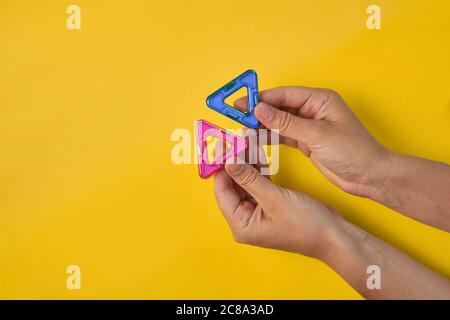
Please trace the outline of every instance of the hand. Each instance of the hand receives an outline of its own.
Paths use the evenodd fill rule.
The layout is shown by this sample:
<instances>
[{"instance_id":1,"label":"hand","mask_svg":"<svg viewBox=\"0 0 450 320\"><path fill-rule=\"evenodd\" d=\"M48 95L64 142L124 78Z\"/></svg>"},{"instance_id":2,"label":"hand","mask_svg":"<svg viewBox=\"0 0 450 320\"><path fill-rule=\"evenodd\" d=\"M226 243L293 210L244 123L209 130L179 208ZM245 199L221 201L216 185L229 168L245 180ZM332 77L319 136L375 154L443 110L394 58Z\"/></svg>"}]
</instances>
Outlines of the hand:
<instances>
[{"instance_id":1,"label":"hand","mask_svg":"<svg viewBox=\"0 0 450 320\"><path fill-rule=\"evenodd\" d=\"M333 210L304 194L283 188L275 184L258 172L256 168L248 164L225 164L225 171L220 171L215 175L214 184L216 199L221 210L232 231L234 239L238 242L264 247L300 253L313 257L321 259L327 254L327 249L331 247L333 230L337 225L337 220L341 219Z\"/></svg>"},{"instance_id":2,"label":"hand","mask_svg":"<svg viewBox=\"0 0 450 320\"><path fill-rule=\"evenodd\" d=\"M261 102L255 107L255 115L264 126L270 129L278 129L280 134L280 142L300 149L328 179L345 191L356 195L370 197L376 190L375 186L382 184L388 173L390 165L391 153L376 141L363 126L338 94L330 90L299 87L279 87L259 93ZM246 107L246 98L244 97L235 102L235 107L243 111Z\"/></svg>"}]
</instances>

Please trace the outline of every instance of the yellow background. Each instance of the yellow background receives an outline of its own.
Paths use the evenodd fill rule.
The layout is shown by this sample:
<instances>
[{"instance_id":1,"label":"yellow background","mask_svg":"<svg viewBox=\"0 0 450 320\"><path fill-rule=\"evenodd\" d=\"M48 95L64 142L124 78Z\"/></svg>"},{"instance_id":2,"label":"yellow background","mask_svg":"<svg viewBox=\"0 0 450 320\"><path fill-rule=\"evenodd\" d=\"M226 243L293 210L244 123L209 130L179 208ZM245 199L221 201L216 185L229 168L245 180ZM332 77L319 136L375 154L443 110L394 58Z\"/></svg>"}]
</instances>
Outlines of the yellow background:
<instances>
[{"instance_id":1,"label":"yellow background","mask_svg":"<svg viewBox=\"0 0 450 320\"><path fill-rule=\"evenodd\" d=\"M259 73L260 90L280 85L328 86L338 90L372 133L385 145L396 150L450 163L450 5L449 1L376 0L382 11L382 30L373 32L366 28L366 8L373 0L255 1L32 1L0 0L0 7L0 294L2 298L361 298L358 294L335 273L321 262L293 254L235 244L214 200L211 180L200 180L195 165L174 166L170 160L172 130L186 127L193 133L193 121L201 117L226 128L238 128L237 124L208 109L205 104L206 96L246 69L253 68ZM371 201L347 195L325 180L300 152L283 147L281 151L281 170L274 180L282 185L301 190L339 209L347 218L450 278L450 235L406 218ZM66 287L66 267L71 264L81 266L82 289L70 291ZM77 3L81 8L81 31L71 31L66 28L66 7Z\"/></svg>"}]
</instances>

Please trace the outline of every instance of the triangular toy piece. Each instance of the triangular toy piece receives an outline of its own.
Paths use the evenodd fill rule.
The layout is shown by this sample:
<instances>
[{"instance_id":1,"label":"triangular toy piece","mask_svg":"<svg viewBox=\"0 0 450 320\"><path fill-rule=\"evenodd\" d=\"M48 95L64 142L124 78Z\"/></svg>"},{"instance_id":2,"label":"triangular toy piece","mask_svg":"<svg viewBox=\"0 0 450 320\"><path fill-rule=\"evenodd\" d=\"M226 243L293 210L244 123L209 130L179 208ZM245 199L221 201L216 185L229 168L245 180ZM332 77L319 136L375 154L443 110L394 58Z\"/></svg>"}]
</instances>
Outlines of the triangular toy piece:
<instances>
[{"instance_id":1,"label":"triangular toy piece","mask_svg":"<svg viewBox=\"0 0 450 320\"><path fill-rule=\"evenodd\" d=\"M197 144L197 150L199 174L202 178L207 178L217 171L223 168L225 162L228 158L235 157L241 152L245 150L248 146L248 145L245 139L218 127L204 120L198 120L195 124L195 133ZM208 156L207 141L207 137L216 137L222 148L218 148L223 151L213 157L215 158L211 161ZM223 146L229 144L231 149L228 151Z\"/></svg>"},{"instance_id":2,"label":"triangular toy piece","mask_svg":"<svg viewBox=\"0 0 450 320\"><path fill-rule=\"evenodd\" d=\"M251 70L248 70L209 96L206 102L208 107L242 124L247 127L255 129L259 128L259 122L254 114L254 109L258 101L258 90L257 75L255 71ZM248 112L243 112L234 108L226 103L225 99L243 87L246 87L248 91Z\"/></svg>"}]
</instances>

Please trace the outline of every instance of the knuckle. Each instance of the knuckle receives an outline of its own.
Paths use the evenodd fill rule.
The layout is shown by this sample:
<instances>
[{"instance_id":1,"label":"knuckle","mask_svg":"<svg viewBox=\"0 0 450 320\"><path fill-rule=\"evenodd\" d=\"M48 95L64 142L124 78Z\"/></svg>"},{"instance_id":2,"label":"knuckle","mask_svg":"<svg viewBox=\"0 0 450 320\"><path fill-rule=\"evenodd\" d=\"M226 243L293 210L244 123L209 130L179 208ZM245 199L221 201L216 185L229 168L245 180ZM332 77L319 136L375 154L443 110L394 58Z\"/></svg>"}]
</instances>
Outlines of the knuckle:
<instances>
[{"instance_id":1,"label":"knuckle","mask_svg":"<svg viewBox=\"0 0 450 320\"><path fill-rule=\"evenodd\" d=\"M255 171L253 170L248 169L243 171L240 177L240 184L244 187L253 185L256 180L258 177Z\"/></svg>"},{"instance_id":2,"label":"knuckle","mask_svg":"<svg viewBox=\"0 0 450 320\"><path fill-rule=\"evenodd\" d=\"M336 91L332 89L321 89L323 90L323 94L327 99L328 100L335 101L341 98L340 94Z\"/></svg>"},{"instance_id":3,"label":"knuckle","mask_svg":"<svg viewBox=\"0 0 450 320\"><path fill-rule=\"evenodd\" d=\"M280 132L285 132L292 129L293 125L293 121L294 119L293 117L290 113L286 112L281 112L279 118L279 128Z\"/></svg>"}]
</instances>

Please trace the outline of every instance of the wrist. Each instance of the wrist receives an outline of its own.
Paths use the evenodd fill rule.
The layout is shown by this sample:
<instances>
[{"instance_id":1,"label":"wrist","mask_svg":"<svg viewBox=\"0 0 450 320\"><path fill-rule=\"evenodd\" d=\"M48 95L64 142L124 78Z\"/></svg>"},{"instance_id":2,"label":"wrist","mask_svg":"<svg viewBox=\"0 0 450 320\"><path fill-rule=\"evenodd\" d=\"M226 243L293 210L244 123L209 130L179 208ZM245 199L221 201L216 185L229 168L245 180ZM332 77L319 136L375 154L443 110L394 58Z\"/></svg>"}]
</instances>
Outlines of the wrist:
<instances>
[{"instance_id":1,"label":"wrist","mask_svg":"<svg viewBox=\"0 0 450 320\"><path fill-rule=\"evenodd\" d=\"M340 248L344 247L348 240L348 235L347 226L348 222L342 218L340 214L333 208L329 208L330 212L330 219L328 223L326 223L322 233L315 249L314 257L328 264L328 262L336 256L336 253L340 251Z\"/></svg>"},{"instance_id":2,"label":"wrist","mask_svg":"<svg viewBox=\"0 0 450 320\"><path fill-rule=\"evenodd\" d=\"M322 250L320 256L317 258L319 259L334 269L339 264L345 263L346 258L355 254L360 251L360 246L364 246L364 243L368 240L367 233L364 232L359 228L340 217L336 221L332 228L330 228L325 240L326 248Z\"/></svg>"},{"instance_id":3,"label":"wrist","mask_svg":"<svg viewBox=\"0 0 450 320\"><path fill-rule=\"evenodd\" d=\"M363 196L378 202L382 198L386 195L389 183L391 176L395 170L393 168L396 162L399 155L397 153L387 149L385 149L379 159L373 167L371 171L372 171L371 176L368 180L364 189Z\"/></svg>"}]
</instances>

